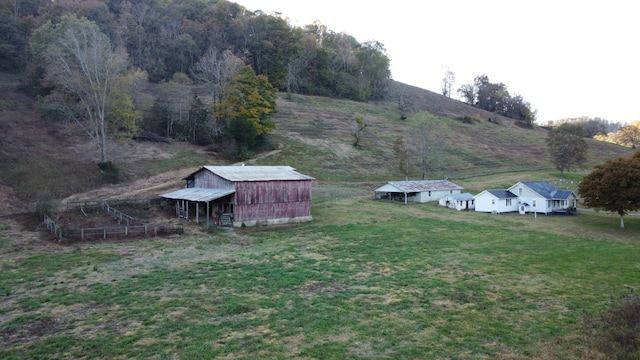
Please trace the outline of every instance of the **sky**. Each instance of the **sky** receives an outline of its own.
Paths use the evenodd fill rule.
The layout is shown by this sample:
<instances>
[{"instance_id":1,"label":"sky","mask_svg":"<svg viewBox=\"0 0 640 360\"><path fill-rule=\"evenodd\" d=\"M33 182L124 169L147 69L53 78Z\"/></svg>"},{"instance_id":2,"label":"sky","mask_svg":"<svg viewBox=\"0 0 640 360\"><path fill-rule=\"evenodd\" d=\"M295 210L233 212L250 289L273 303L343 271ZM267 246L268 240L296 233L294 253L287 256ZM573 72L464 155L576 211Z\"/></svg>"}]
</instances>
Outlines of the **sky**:
<instances>
[{"instance_id":1,"label":"sky","mask_svg":"<svg viewBox=\"0 0 640 360\"><path fill-rule=\"evenodd\" d=\"M447 68L455 74L454 90L463 84L471 84L476 76L486 74L491 83L504 83L511 95L521 95L537 113L537 122L545 125L547 121L585 116L623 123L640 120L640 107L638 103L640 92L640 29L637 24L640 5L628 0L591 1L555 0L522 1L502 0L324 0L316 1L286 0L234 0L251 11L261 10L267 14L280 13L289 20L291 25L301 27L317 20L334 32L350 34L360 43L373 40L383 43L391 62L390 69L394 80L440 93L444 74Z\"/></svg>"}]
</instances>

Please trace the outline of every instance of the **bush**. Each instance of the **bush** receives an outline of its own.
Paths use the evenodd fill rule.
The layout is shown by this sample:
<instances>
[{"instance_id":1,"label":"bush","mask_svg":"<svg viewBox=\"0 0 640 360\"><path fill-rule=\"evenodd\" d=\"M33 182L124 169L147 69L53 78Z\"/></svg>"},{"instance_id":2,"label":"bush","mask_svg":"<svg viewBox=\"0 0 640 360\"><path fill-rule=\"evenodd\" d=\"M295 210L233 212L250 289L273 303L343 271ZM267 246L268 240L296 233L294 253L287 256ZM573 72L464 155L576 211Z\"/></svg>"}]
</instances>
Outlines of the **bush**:
<instances>
[{"instance_id":1,"label":"bush","mask_svg":"<svg viewBox=\"0 0 640 360\"><path fill-rule=\"evenodd\" d=\"M120 176L119 169L110 161L98 163L100 169L104 180L110 183L116 183L120 181Z\"/></svg>"},{"instance_id":2,"label":"bush","mask_svg":"<svg viewBox=\"0 0 640 360\"><path fill-rule=\"evenodd\" d=\"M36 207L36 211L37 215L41 218L45 214L50 216L57 211L57 207L54 201L54 197L51 191L45 190L38 194L37 198Z\"/></svg>"},{"instance_id":3,"label":"bush","mask_svg":"<svg viewBox=\"0 0 640 360\"><path fill-rule=\"evenodd\" d=\"M598 317L590 317L585 320L586 331L590 334L590 343L592 347L605 354L607 358L625 360L623 359L635 360L640 359L640 295L636 294L630 294L621 297L619 301L614 301L614 306L604 312Z\"/></svg>"}]
</instances>

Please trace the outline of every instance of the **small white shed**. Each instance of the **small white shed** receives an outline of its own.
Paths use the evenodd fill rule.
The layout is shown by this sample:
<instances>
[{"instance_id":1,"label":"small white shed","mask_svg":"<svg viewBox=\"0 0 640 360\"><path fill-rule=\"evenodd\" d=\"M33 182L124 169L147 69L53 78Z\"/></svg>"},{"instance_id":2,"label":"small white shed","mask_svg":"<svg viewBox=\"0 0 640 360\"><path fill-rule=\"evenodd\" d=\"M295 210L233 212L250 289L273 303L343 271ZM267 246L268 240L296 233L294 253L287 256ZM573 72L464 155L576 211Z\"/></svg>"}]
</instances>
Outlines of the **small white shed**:
<instances>
[{"instance_id":1,"label":"small white shed","mask_svg":"<svg viewBox=\"0 0 640 360\"><path fill-rule=\"evenodd\" d=\"M461 193L459 194L454 194L445 196L439 200L439 204L446 207L451 208L458 210L468 210L475 209L475 203L474 196L470 193Z\"/></svg>"}]
</instances>

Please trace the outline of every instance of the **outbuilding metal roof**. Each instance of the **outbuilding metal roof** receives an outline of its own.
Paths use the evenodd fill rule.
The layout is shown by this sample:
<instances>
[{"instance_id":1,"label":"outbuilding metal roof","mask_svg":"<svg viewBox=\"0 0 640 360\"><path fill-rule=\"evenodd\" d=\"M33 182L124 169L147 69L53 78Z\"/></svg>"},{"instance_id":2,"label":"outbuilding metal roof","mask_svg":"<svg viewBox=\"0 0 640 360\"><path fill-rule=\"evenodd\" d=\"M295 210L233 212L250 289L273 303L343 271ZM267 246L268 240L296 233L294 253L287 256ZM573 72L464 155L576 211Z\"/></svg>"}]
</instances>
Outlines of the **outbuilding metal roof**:
<instances>
[{"instance_id":1,"label":"outbuilding metal roof","mask_svg":"<svg viewBox=\"0 0 640 360\"><path fill-rule=\"evenodd\" d=\"M235 193L235 190L223 189L194 188L184 188L182 189L165 194L160 195L161 197L169 199L180 200L184 200L198 202L207 202L215 200L231 194Z\"/></svg>"},{"instance_id":2,"label":"outbuilding metal roof","mask_svg":"<svg viewBox=\"0 0 640 360\"><path fill-rule=\"evenodd\" d=\"M205 169L227 180L236 182L241 181L263 181L286 180L314 180L314 178L300 173L290 166L205 166L198 171ZM189 177L193 175L192 173Z\"/></svg>"},{"instance_id":3,"label":"outbuilding metal roof","mask_svg":"<svg viewBox=\"0 0 640 360\"><path fill-rule=\"evenodd\" d=\"M460 193L462 194L458 194L446 195L448 196L455 200L464 201L468 200L472 200L474 199L474 195L470 193Z\"/></svg>"},{"instance_id":4,"label":"outbuilding metal roof","mask_svg":"<svg viewBox=\"0 0 640 360\"><path fill-rule=\"evenodd\" d=\"M405 192L409 193L414 192L419 192L443 190L461 190L464 188L447 180L418 180L416 181L403 181L389 182L374 191L383 192L393 192L393 189L397 189L398 192Z\"/></svg>"},{"instance_id":5,"label":"outbuilding metal roof","mask_svg":"<svg viewBox=\"0 0 640 360\"><path fill-rule=\"evenodd\" d=\"M490 194L499 199L502 199L517 198L518 196L511 192L507 190L503 189L491 189L485 191ZM479 193L476 197L480 195Z\"/></svg>"}]
</instances>

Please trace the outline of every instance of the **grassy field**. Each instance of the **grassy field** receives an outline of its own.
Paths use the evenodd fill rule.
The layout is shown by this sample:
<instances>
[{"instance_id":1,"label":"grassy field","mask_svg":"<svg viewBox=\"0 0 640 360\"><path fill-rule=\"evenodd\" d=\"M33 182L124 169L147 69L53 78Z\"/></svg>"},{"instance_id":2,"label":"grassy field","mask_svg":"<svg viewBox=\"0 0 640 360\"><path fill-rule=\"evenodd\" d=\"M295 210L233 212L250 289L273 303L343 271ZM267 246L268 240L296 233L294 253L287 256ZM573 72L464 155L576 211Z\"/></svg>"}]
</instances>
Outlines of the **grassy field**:
<instances>
[{"instance_id":1,"label":"grassy field","mask_svg":"<svg viewBox=\"0 0 640 360\"><path fill-rule=\"evenodd\" d=\"M95 144L64 126L41 117L33 100L15 90L21 79L0 75L0 124L5 135L0 143L0 272L0 359L112 359L116 358L173 359L248 358L315 359L530 359L604 359L592 339L604 334L584 322L614 307L621 296L638 291L640 218L629 215L621 232L617 216L585 211L574 217L496 215L452 211L433 204L409 205L375 201L371 190L385 182L404 178L392 146L399 136L415 142L427 134L441 141L440 164L426 175L431 179L448 177L475 194L487 188L504 188L523 180L547 180L574 191L583 175L608 159L632 154L630 149L589 139L588 163L561 181L547 158L545 128L521 129L513 122L430 92L414 88L415 112L401 121L394 101L363 103L310 96L280 97L272 150L255 156L247 164L288 165L314 177L313 222L290 227L265 227L208 233L189 223L185 235L166 238L57 245L40 239L34 227L23 227L13 219L48 192L60 203L66 201L154 197L167 190L184 186L182 178L201 166L230 164L230 160L185 142L151 143L132 141L110 143L109 152L124 178L121 184L104 184L98 172ZM359 149L353 147L352 127L355 113L364 114L372 121ZM422 178L418 166L413 166L408 178Z\"/></svg>"},{"instance_id":2,"label":"grassy field","mask_svg":"<svg viewBox=\"0 0 640 360\"><path fill-rule=\"evenodd\" d=\"M586 212L574 217L556 217L482 214L444 209L434 204L408 205L376 201L367 185L319 182L314 189L313 222L289 227L265 227L207 234L194 227L184 236L135 241L92 243L56 246L15 230L15 224L4 218L0 224L0 359L48 358L243 359L256 358L339 359L453 359L598 358L582 321L610 307L614 298L638 290L640 217L628 217L625 231L618 230L616 216Z\"/></svg>"}]
</instances>

